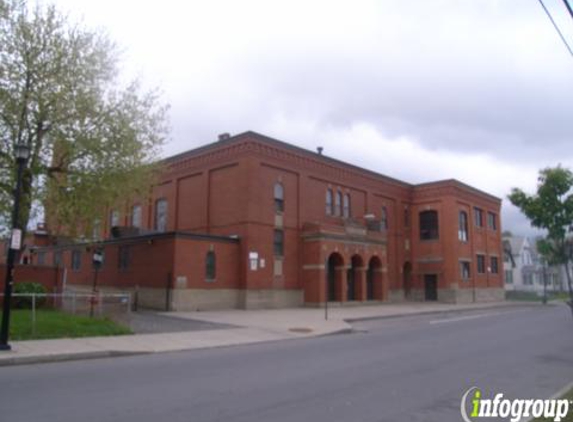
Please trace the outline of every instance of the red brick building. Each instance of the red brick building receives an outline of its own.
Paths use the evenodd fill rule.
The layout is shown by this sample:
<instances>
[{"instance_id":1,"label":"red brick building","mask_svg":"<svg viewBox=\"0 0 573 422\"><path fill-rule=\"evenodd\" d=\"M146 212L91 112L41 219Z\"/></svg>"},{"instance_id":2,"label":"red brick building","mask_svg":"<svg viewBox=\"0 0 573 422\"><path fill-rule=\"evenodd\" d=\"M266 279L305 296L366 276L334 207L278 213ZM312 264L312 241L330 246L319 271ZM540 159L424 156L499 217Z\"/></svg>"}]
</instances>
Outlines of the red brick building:
<instances>
[{"instance_id":1,"label":"red brick building","mask_svg":"<svg viewBox=\"0 0 573 422\"><path fill-rule=\"evenodd\" d=\"M435 300L447 302L465 302L503 299L500 199L454 180L413 185L251 132L235 136L221 135L220 141L165 159L166 168L150 198L110 212L102 229L108 239L95 244L38 247L33 251L33 265L54 265L67 267L66 286L90 286L94 275L90 255L96 246L103 249L106 258L98 277L100 288L138 291L140 303L149 306L179 310L218 308L243 308L319 305L325 301L344 302Z\"/></svg>"}]
</instances>

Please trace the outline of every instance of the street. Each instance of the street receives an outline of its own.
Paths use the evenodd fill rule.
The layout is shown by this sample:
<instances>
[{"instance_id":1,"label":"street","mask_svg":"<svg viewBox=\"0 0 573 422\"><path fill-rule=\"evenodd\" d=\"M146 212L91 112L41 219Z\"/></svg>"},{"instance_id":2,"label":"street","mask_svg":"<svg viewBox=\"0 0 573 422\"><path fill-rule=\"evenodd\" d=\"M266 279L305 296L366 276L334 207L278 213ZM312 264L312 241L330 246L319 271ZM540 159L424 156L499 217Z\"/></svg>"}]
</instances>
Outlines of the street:
<instances>
[{"instance_id":1,"label":"street","mask_svg":"<svg viewBox=\"0 0 573 422\"><path fill-rule=\"evenodd\" d=\"M479 386L484 393L499 392L510 398L548 398L573 380L573 322L566 306L556 306L501 309L356 322L352 324L357 332L309 339L171 353L0 368L2 391L0 397L1 421L20 422L50 421L138 422L162 420L172 422L232 421L237 422L272 421L340 421L348 422L371 421L460 421L460 401L464 391L473 386Z\"/></svg>"}]
</instances>

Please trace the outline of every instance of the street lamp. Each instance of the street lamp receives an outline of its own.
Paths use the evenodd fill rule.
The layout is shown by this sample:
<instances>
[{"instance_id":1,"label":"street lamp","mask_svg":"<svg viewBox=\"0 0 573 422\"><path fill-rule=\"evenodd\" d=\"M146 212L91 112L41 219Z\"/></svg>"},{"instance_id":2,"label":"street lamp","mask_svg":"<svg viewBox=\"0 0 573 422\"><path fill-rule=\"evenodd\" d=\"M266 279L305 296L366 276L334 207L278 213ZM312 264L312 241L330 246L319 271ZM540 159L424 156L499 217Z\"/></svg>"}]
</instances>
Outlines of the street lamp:
<instances>
[{"instance_id":1,"label":"street lamp","mask_svg":"<svg viewBox=\"0 0 573 422\"><path fill-rule=\"evenodd\" d=\"M17 169L16 188L14 192L14 202L12 220L12 230L10 243L7 256L6 270L2 316L2 320L0 330L0 351L5 350L12 350L8 343L9 329L10 308L13 280L14 264L17 254L21 247L22 239L22 229L20 226L19 215L21 188L23 171L30 154L30 149L27 144L21 143L17 143L14 147L14 153L17 165Z\"/></svg>"}]
</instances>

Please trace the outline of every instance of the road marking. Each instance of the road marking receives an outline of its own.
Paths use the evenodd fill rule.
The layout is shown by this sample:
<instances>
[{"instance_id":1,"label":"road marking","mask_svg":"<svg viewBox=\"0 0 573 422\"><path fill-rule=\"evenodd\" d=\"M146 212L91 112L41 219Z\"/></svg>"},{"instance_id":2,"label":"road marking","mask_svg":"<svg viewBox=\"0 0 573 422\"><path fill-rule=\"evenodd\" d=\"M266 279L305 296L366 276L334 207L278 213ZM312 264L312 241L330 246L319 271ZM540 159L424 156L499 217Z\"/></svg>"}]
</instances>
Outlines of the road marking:
<instances>
[{"instance_id":1,"label":"road marking","mask_svg":"<svg viewBox=\"0 0 573 422\"><path fill-rule=\"evenodd\" d=\"M487 313L483 314L479 314L475 315L465 316L454 318L435 320L430 321L429 323L432 324L438 324L454 322L469 320L481 318L491 316L499 315L499 313Z\"/></svg>"}]
</instances>

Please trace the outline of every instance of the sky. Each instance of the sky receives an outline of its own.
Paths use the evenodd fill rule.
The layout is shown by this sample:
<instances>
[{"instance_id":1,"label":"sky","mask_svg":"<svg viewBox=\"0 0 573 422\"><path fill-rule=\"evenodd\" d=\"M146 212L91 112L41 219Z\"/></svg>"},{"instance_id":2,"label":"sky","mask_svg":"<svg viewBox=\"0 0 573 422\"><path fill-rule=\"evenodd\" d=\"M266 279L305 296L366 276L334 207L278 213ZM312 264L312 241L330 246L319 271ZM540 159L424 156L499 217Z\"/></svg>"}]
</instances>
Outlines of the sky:
<instances>
[{"instance_id":1,"label":"sky","mask_svg":"<svg viewBox=\"0 0 573 422\"><path fill-rule=\"evenodd\" d=\"M502 198L502 227L516 234L535 235L524 216L505 199L513 186L534 193L539 169L560 164L573 169L572 129L573 89L573 60L537 0L328 0L240 0L164 0L160 2L121 0L53 0L60 10L89 27L105 29L122 49L122 77L139 77L147 87L160 87L163 101L170 104L171 135L164 148L165 157L215 141L220 133L238 134L249 129L311 150L324 146L324 154L413 184L453 178ZM567 40L573 48L573 22L561 0L544 0Z\"/></svg>"}]
</instances>

